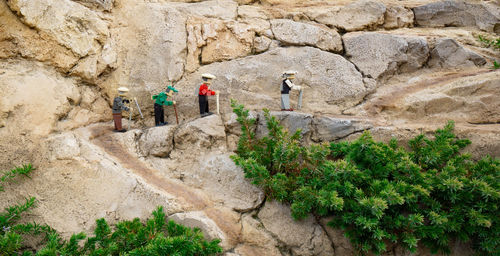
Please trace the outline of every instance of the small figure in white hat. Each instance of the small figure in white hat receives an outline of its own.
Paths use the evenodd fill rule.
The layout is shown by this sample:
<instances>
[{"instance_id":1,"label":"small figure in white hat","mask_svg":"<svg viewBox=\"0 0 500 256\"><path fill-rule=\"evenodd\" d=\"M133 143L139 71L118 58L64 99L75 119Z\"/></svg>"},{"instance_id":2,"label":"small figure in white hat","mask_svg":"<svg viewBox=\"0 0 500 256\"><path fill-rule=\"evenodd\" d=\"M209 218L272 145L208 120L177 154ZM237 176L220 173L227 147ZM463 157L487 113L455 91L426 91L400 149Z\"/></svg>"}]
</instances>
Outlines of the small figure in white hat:
<instances>
[{"instance_id":1,"label":"small figure in white hat","mask_svg":"<svg viewBox=\"0 0 500 256\"><path fill-rule=\"evenodd\" d=\"M290 90L298 90L299 92L298 109L300 109L302 104L302 90L301 86L296 85L291 81L296 78L295 77L296 71L286 71L282 74L284 79L280 87L281 95L281 110L284 111L293 111L293 110L290 106L290 98L289 96Z\"/></svg>"},{"instance_id":2,"label":"small figure in white hat","mask_svg":"<svg viewBox=\"0 0 500 256\"><path fill-rule=\"evenodd\" d=\"M202 76L203 84L199 87L198 94L200 113L201 117L207 116L213 114L213 113L209 111L208 96L209 95L214 95L218 94L218 91L214 91L210 90L210 85L211 87L212 80L216 78L217 77L211 74L202 74Z\"/></svg>"},{"instance_id":3,"label":"small figure in white hat","mask_svg":"<svg viewBox=\"0 0 500 256\"><path fill-rule=\"evenodd\" d=\"M122 112L123 110L127 111L131 110L126 106L130 101L127 97L129 90L129 89L125 87L121 87L119 88L118 89L118 94L114 99L113 103L112 110L115 129L113 130L116 132L125 132L126 130L127 129L122 129Z\"/></svg>"}]
</instances>

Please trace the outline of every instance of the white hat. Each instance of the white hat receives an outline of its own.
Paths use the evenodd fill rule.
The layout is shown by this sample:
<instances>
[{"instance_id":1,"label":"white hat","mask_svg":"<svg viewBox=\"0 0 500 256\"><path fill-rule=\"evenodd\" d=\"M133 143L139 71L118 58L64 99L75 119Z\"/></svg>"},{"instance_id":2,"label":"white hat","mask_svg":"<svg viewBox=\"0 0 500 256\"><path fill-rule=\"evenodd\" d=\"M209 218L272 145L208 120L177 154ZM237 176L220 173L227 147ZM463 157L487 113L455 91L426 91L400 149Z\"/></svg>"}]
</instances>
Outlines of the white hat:
<instances>
[{"instance_id":1,"label":"white hat","mask_svg":"<svg viewBox=\"0 0 500 256\"><path fill-rule=\"evenodd\" d=\"M297 74L297 71L289 70L287 71L285 71L284 74L287 75L293 75Z\"/></svg>"},{"instance_id":2,"label":"white hat","mask_svg":"<svg viewBox=\"0 0 500 256\"><path fill-rule=\"evenodd\" d=\"M203 75L202 73L202 78L215 79L216 77L217 76L208 73L204 73Z\"/></svg>"},{"instance_id":3,"label":"white hat","mask_svg":"<svg viewBox=\"0 0 500 256\"><path fill-rule=\"evenodd\" d=\"M119 94L124 94L130 91L129 90L129 89L125 87L120 87L116 90L118 90Z\"/></svg>"}]
</instances>

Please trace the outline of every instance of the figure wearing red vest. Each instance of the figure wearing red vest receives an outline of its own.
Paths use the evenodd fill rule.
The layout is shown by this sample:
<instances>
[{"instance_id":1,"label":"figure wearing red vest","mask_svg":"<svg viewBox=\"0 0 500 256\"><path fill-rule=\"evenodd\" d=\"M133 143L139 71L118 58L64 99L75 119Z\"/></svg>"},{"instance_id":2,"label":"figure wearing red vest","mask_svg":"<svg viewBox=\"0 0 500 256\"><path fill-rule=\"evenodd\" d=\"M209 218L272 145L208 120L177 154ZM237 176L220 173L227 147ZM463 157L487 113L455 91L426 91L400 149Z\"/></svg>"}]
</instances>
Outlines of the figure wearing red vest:
<instances>
[{"instance_id":1,"label":"figure wearing red vest","mask_svg":"<svg viewBox=\"0 0 500 256\"><path fill-rule=\"evenodd\" d=\"M204 83L199 87L198 93L199 103L200 113L201 117L207 116L213 114L213 113L209 111L208 96L211 95L211 96L215 95L219 92L210 90L210 87L212 80L216 78L214 75L208 74L202 74L202 79Z\"/></svg>"}]
</instances>

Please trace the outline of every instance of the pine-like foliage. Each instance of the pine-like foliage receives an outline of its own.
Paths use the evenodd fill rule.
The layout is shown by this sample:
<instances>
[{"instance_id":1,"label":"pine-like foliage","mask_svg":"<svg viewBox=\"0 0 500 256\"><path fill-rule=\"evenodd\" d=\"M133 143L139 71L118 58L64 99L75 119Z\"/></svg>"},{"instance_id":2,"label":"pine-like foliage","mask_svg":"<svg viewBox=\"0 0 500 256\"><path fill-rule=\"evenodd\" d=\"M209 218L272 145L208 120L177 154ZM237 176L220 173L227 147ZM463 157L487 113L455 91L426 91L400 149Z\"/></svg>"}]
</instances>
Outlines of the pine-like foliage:
<instances>
[{"instance_id":1,"label":"pine-like foliage","mask_svg":"<svg viewBox=\"0 0 500 256\"><path fill-rule=\"evenodd\" d=\"M75 234L67 241L61 238L53 229L46 225L40 225L36 223L19 223L22 214L35 206L35 198L31 197L23 203L7 207L4 212L0 212L0 256L22 255L53 256L77 256L81 255L104 256L114 255L147 256L173 255L180 256L200 256L215 255L222 252L222 248L219 246L220 240L206 241L200 229L184 227L172 221L166 222L163 207L158 207L153 213L153 217L143 223L137 218L131 221L121 221L112 229L104 219L97 219L93 236L88 236L83 233ZM23 237L27 234L34 235L41 234L45 235L45 244L38 252L23 246ZM0 176L0 189L6 181L12 180L18 175L28 175L33 169L31 165L27 165L20 168L16 168Z\"/></svg>"},{"instance_id":2,"label":"pine-like foliage","mask_svg":"<svg viewBox=\"0 0 500 256\"><path fill-rule=\"evenodd\" d=\"M290 135L268 111L263 110L269 132L265 138L258 139L250 132L255 121L250 119L242 106L233 101L232 106L238 116L244 135L240 137L237 155L232 157L236 164L242 167L247 177L255 184L263 188L267 195L290 204L293 217L299 220L312 213L317 216L333 216L332 227L341 228L356 248L362 253L372 252L378 254L384 252L389 244L396 243L413 252L422 244L430 248L432 252L449 252L449 242L454 239L469 241L479 253L487 255L500 255L500 217L499 213L500 191L500 160L489 157L474 162L468 154L461 154L460 150L471 143L467 140L458 139L453 132L454 125L451 121L443 128L436 131L432 140L421 134L409 142L409 150L399 147L394 139L388 144L374 141L369 132L365 132L360 138L352 142L331 143L305 147L300 144L300 131Z\"/></svg>"}]
</instances>

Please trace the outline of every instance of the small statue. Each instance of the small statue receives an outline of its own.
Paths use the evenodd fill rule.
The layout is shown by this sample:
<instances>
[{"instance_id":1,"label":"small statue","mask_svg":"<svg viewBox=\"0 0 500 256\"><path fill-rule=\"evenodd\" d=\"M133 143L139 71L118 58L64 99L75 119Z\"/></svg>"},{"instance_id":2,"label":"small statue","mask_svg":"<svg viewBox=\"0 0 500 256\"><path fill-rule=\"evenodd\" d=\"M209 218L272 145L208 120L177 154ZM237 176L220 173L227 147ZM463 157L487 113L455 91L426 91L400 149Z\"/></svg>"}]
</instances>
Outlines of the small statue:
<instances>
[{"instance_id":1,"label":"small statue","mask_svg":"<svg viewBox=\"0 0 500 256\"><path fill-rule=\"evenodd\" d=\"M202 79L204 83L199 87L198 94L200 113L201 117L206 117L204 116L212 115L213 113L209 111L208 96L209 95L218 95L219 93L218 91L214 91L210 90L210 85L211 87L212 80L216 78L217 77L211 74L202 74Z\"/></svg>"},{"instance_id":2,"label":"small statue","mask_svg":"<svg viewBox=\"0 0 500 256\"><path fill-rule=\"evenodd\" d=\"M124 132L127 130L122 128L122 112L123 110L128 111L130 111L130 108L125 105L130 103L130 100L127 98L128 96L129 89L124 87L120 87L119 89L118 87L118 96L115 97L113 103L112 110L115 129L113 130L116 132Z\"/></svg>"},{"instance_id":3,"label":"small statue","mask_svg":"<svg viewBox=\"0 0 500 256\"><path fill-rule=\"evenodd\" d=\"M282 82L281 87L280 85L281 97L281 111L293 111L293 110L290 106L290 98L289 96L290 90L295 90L299 91L298 108L299 109L301 109L302 105L302 97L303 91L301 87L294 84L292 81L295 77L296 71L285 71L283 74L283 78L285 78Z\"/></svg>"},{"instance_id":4,"label":"small statue","mask_svg":"<svg viewBox=\"0 0 500 256\"><path fill-rule=\"evenodd\" d=\"M152 99L154 102L155 124L155 126L162 126L167 124L169 123L164 121L164 110L163 106L167 106L174 105L174 108L176 103L175 101L168 101L167 99L168 97L172 98L174 92L176 93L179 91L172 86L170 85L165 89L165 93L163 91L156 95L152 95Z\"/></svg>"}]
</instances>

